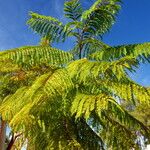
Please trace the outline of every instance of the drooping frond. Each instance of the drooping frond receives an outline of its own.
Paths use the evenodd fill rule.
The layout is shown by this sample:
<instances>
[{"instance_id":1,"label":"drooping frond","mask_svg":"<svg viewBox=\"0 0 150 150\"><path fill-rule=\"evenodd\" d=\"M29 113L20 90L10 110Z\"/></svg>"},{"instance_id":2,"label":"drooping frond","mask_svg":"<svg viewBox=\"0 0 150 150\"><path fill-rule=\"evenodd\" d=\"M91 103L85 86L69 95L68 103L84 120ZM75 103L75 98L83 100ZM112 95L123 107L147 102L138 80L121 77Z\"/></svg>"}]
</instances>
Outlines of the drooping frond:
<instances>
[{"instance_id":1,"label":"drooping frond","mask_svg":"<svg viewBox=\"0 0 150 150\"><path fill-rule=\"evenodd\" d=\"M130 57L126 57L119 60L111 62L107 62L101 61L103 62L97 62L91 61L91 62L86 59L83 59L75 61L69 64L68 69L70 73L70 75L74 78L78 79L78 82L84 82L87 78L92 77L101 79L106 78L115 79L119 79L126 78L126 74L125 69L131 69L132 67L137 65L137 63L134 58Z\"/></svg>"},{"instance_id":2,"label":"drooping frond","mask_svg":"<svg viewBox=\"0 0 150 150\"><path fill-rule=\"evenodd\" d=\"M65 64L72 60L73 58L72 54L53 48L52 48L48 46L25 46L27 47L22 47L10 50L4 51L5 52L0 52L0 57L1 61L7 60L7 59L11 60L15 63L16 63L21 66L26 67L36 66L44 64L45 65L57 65L57 66Z\"/></svg>"},{"instance_id":3,"label":"drooping frond","mask_svg":"<svg viewBox=\"0 0 150 150\"><path fill-rule=\"evenodd\" d=\"M144 44L139 44L127 45L117 46L104 49L94 53L95 54L92 54L91 58L96 59L94 60L98 60L102 61L100 60L110 61L122 58L122 57L129 56L135 57L139 62L146 62L146 61L150 62L150 43L142 43Z\"/></svg>"},{"instance_id":4,"label":"drooping frond","mask_svg":"<svg viewBox=\"0 0 150 150\"><path fill-rule=\"evenodd\" d=\"M88 32L93 35L102 35L108 31L110 31L109 30L115 21L116 14L117 14L120 8L120 0L111 0L107 1L103 0L97 0L91 7L90 9L85 11L82 15L82 19L85 23L85 27L84 31L87 32Z\"/></svg>"},{"instance_id":5,"label":"drooping frond","mask_svg":"<svg viewBox=\"0 0 150 150\"><path fill-rule=\"evenodd\" d=\"M109 96L116 97L116 100L122 99L128 101L132 102L133 104L138 103L145 103L150 104L150 97L149 99L150 94L150 90L137 84L131 80L126 72L126 69L131 69L132 65L136 67L136 60L129 57L127 57L119 60L117 60L113 62L91 62L86 59L82 59L77 61L72 62L68 67L69 73L72 78L78 85L78 89L80 92L84 91L84 92L98 95L102 92L108 95ZM86 97L81 105L81 110L82 108L82 104L86 101ZM80 101L80 96L76 99Z\"/></svg>"},{"instance_id":6,"label":"drooping frond","mask_svg":"<svg viewBox=\"0 0 150 150\"><path fill-rule=\"evenodd\" d=\"M81 17L82 13L82 9L80 5L79 0L71 0L64 3L64 9L65 15L66 17L75 21L79 19Z\"/></svg>"},{"instance_id":7,"label":"drooping frond","mask_svg":"<svg viewBox=\"0 0 150 150\"><path fill-rule=\"evenodd\" d=\"M48 16L46 16L40 15L36 13L30 12L30 14L31 18L27 21L27 23L33 31L34 31L39 34L43 37L49 37L51 42L59 41L61 40L65 40L65 39L67 35L70 31L70 29L68 28L64 28L64 27L63 23L58 20L55 18Z\"/></svg>"},{"instance_id":8,"label":"drooping frond","mask_svg":"<svg viewBox=\"0 0 150 150\"><path fill-rule=\"evenodd\" d=\"M108 102L110 98L109 96L103 93L102 93L98 95L88 95L80 93L78 93L75 98L72 104L71 112L72 114L76 114L76 118L78 118L84 116L85 119L89 119L92 112L93 111L98 112L96 113L101 114L101 111L107 109L108 103Z\"/></svg>"},{"instance_id":9,"label":"drooping frond","mask_svg":"<svg viewBox=\"0 0 150 150\"><path fill-rule=\"evenodd\" d=\"M124 123L122 122L128 118L127 114L125 117L122 117L122 121L117 120L116 118L112 117L111 113L113 113L113 111L105 111L107 112L103 112L103 116L102 121L105 126L102 127L102 132L99 133L105 141L106 144L108 148L110 147L112 149L116 150L120 149L123 150L127 150L131 148L134 144L136 137L135 130L130 129L132 128L134 125L134 129L139 129L136 127L137 123L136 120L133 124L132 122L132 126L131 127L129 123ZM135 127L134 124L135 123ZM119 111L118 112L119 114Z\"/></svg>"},{"instance_id":10,"label":"drooping frond","mask_svg":"<svg viewBox=\"0 0 150 150\"><path fill-rule=\"evenodd\" d=\"M32 86L28 87L23 87L17 90L15 94L9 96L4 99L0 108L0 112L5 120L11 120L10 124L13 128L19 126L23 121L23 123L27 122L27 120L22 118L24 114L24 117L26 118L25 116L28 116L29 112L33 109L32 108L36 106L36 108L41 106L38 104L45 103L46 103L47 98L48 99L52 101L53 100L57 97L60 96L66 96L68 91L72 89L73 87L72 81L67 73L68 72L63 69L59 69L53 72L50 72L39 77L35 81ZM20 122L20 124L17 123Z\"/></svg>"},{"instance_id":11,"label":"drooping frond","mask_svg":"<svg viewBox=\"0 0 150 150\"><path fill-rule=\"evenodd\" d=\"M128 81L120 83L118 81L118 83L116 82L112 83L108 81L106 86L110 89L112 88L114 93L115 94L121 99L129 101L135 103L133 104L138 103L144 104L145 102L148 105L150 105L150 91L149 89L144 87L137 84L132 81L129 81L128 79Z\"/></svg>"},{"instance_id":12,"label":"drooping frond","mask_svg":"<svg viewBox=\"0 0 150 150\"><path fill-rule=\"evenodd\" d=\"M124 110L119 103L119 99L115 96L113 96L118 94L117 92L112 94L111 93L108 93L104 90L100 90L96 93L94 90L95 93L88 93L90 92L84 93L88 90L83 91L82 88L79 88L80 94L79 92L77 93L75 98L73 101L71 111L74 114L76 114L76 118L82 117L83 116L87 119L89 119L91 114L94 112L97 113L97 114L100 118L102 115L101 113L108 110L113 111L109 114L113 115L113 113L115 118L123 123L125 123L130 124L131 127L137 120L133 118L131 121L131 124L130 123L130 119L132 116L126 118L124 117L128 116L127 111ZM136 91L132 91L132 93L129 92L128 94L134 94L138 91L134 90ZM146 95L146 91L144 94L143 90L142 92L139 92L139 95L143 92L144 96ZM113 89L115 92L115 87L112 87L112 91ZM145 102L148 101L150 102L150 100L148 99L146 99ZM105 88L109 88L111 87L106 86L105 87ZM123 100L128 100L128 98L124 98L125 99ZM121 91L121 89L120 89L121 92L123 93L125 91ZM120 98L124 99L123 98L123 97L120 96ZM145 101L142 99L141 97L141 101ZM141 125L141 123L138 123L138 125ZM128 89L129 87L131 85L128 85ZM138 95L135 95L135 99L136 97ZM149 95L147 95L147 98L148 98ZM99 86L101 86L100 83ZM134 122L132 122L133 119ZM128 92L127 90L126 92Z\"/></svg>"},{"instance_id":13,"label":"drooping frond","mask_svg":"<svg viewBox=\"0 0 150 150\"><path fill-rule=\"evenodd\" d=\"M113 119L121 123L122 124L126 125L126 126L130 128L128 129L131 129L133 125L138 128L142 127L142 129L145 133L146 135L149 131L150 133L150 130L141 122L135 118L126 110L118 103L114 101L115 102L111 101L110 102L108 106L108 110L105 111L106 115L105 113L106 116L108 112L108 116L109 116Z\"/></svg>"},{"instance_id":14,"label":"drooping frond","mask_svg":"<svg viewBox=\"0 0 150 150\"><path fill-rule=\"evenodd\" d=\"M112 145L110 146L114 149L125 149L127 150L132 147L135 146L136 132L137 130L141 130L142 133L145 137L150 138L149 133L150 135L150 130L141 122L135 118L126 110L122 108L121 109L117 106L119 105L114 105L114 103L110 103L108 110L104 111L103 116L104 116L103 121L104 123L105 121L105 126L106 132L103 132L103 130L101 135L105 137L102 138L105 138L107 145ZM122 107L121 105L120 107ZM111 136L111 140L110 138ZM112 128L113 127L115 128ZM120 140L117 140L118 139ZM137 146L138 148L138 145Z\"/></svg>"},{"instance_id":15,"label":"drooping frond","mask_svg":"<svg viewBox=\"0 0 150 150\"><path fill-rule=\"evenodd\" d=\"M90 125L95 132L100 135L107 145L107 146L111 145L114 149L115 148L117 147L121 149L125 148L128 149L132 144L133 146L136 138L136 133L135 135L136 130L141 129L142 129L143 134L147 137L149 137L149 133L150 133L149 129L141 122L136 119L125 110L124 110L114 97L110 96L105 93L100 93L96 95L91 93L91 95L83 93L77 93L77 94L72 104L71 111L76 117L76 119L84 117L87 121L88 120ZM129 147L126 146L127 143ZM120 139L119 141L117 140Z\"/></svg>"},{"instance_id":16,"label":"drooping frond","mask_svg":"<svg viewBox=\"0 0 150 150\"><path fill-rule=\"evenodd\" d=\"M40 89L43 84L48 78L50 74L49 72L49 74L45 74L43 75L39 78L35 82L31 87L22 87L18 89L15 93L6 97L3 101L1 106L0 111L2 115L5 120L9 120L10 121L15 115L15 114L19 113L21 109L31 101L35 93Z\"/></svg>"},{"instance_id":17,"label":"drooping frond","mask_svg":"<svg viewBox=\"0 0 150 150\"><path fill-rule=\"evenodd\" d=\"M67 105L70 105L70 103L67 99L68 92L72 90L73 84L66 70L64 69L59 69L49 73L39 76L32 86L20 88L15 94L11 95L4 100L0 108L0 112L5 120L8 120L11 128L15 131L25 132L28 139L31 137L34 142L42 139L37 138L42 134L43 135L51 136L44 139L45 142L41 141L40 144L37 144L36 149L54 148L57 149L59 148L59 145L63 147L67 146L70 150L70 147L81 147L79 142L77 142L75 138L67 131L72 132L72 125L68 125L68 128L65 124L65 120L69 120L68 119L65 112L69 112ZM61 134L58 134L58 130L59 132ZM69 140L68 138L69 135Z\"/></svg>"}]
</instances>

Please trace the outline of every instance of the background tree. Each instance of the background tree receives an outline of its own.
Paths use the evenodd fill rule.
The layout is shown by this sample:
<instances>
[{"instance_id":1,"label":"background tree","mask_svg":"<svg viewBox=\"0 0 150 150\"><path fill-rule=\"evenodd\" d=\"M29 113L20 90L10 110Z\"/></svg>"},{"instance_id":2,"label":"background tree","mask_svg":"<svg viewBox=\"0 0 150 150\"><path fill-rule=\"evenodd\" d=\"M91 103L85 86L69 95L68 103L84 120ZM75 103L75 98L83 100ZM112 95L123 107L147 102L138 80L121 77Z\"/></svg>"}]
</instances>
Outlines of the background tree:
<instances>
[{"instance_id":1,"label":"background tree","mask_svg":"<svg viewBox=\"0 0 150 150\"><path fill-rule=\"evenodd\" d=\"M31 12L30 14L31 18L28 21L28 25L37 33L41 35L42 39L40 46L28 46L4 51L0 53L1 73L1 77L4 78L9 75L8 81L16 82L17 86L12 92L5 95L1 100L0 112L3 120L7 121L14 133L22 133L28 141L28 149L34 149L38 150L45 149L103 149L107 148L127 150L134 146L136 136L135 131L142 130L144 136L149 138L149 128L129 113L119 102L120 98L134 105L146 103L148 106L150 101L149 88L141 86L136 83L129 78L128 73L134 71L139 66L140 62L147 63L150 59L150 43L127 45L112 47L102 42L101 37L108 32L115 21L116 16L120 8L120 0L98 0L87 10L83 10L80 4L79 0L71 0L64 3L64 7L65 15L70 21L65 25L55 18L41 15ZM53 48L47 45L56 42L65 41L70 35L76 38L76 44L71 51L67 52ZM8 63L14 66L7 69Z\"/></svg>"}]
</instances>

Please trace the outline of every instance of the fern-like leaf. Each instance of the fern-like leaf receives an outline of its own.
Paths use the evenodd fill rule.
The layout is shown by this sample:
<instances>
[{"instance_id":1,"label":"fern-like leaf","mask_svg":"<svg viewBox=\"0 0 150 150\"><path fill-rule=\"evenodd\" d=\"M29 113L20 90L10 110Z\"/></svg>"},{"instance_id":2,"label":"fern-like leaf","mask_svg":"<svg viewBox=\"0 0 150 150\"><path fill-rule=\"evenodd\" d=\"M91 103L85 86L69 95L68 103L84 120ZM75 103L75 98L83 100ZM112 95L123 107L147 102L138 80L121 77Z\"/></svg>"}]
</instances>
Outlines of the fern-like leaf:
<instances>
[{"instance_id":1,"label":"fern-like leaf","mask_svg":"<svg viewBox=\"0 0 150 150\"><path fill-rule=\"evenodd\" d=\"M101 0L97 0L91 7L90 9L85 11L82 15L82 19L85 23L85 32L88 32L93 35L102 35L108 31L110 31L109 30L113 24L115 20L115 17L118 12L120 8L120 3L119 5L120 0L113 0L107 1Z\"/></svg>"},{"instance_id":2,"label":"fern-like leaf","mask_svg":"<svg viewBox=\"0 0 150 150\"><path fill-rule=\"evenodd\" d=\"M22 47L10 50L5 51L0 53L0 57L1 61L8 60L12 61L20 66L27 67L27 68L29 67L43 65L55 65L57 66L65 64L72 60L73 58L72 54L53 48L52 48L48 46L25 46L27 47Z\"/></svg>"},{"instance_id":3,"label":"fern-like leaf","mask_svg":"<svg viewBox=\"0 0 150 150\"><path fill-rule=\"evenodd\" d=\"M111 80L113 79L117 79L119 80L127 77L125 76L127 75L125 70L128 69L132 69L133 66L134 68L138 64L134 58L130 57L126 57L119 60L111 62L91 62L86 59L83 59L75 61L69 64L68 69L72 78L74 78L78 79L78 82L85 82L89 77L94 78L92 77L101 79L108 78Z\"/></svg>"},{"instance_id":4,"label":"fern-like leaf","mask_svg":"<svg viewBox=\"0 0 150 150\"><path fill-rule=\"evenodd\" d=\"M81 17L82 13L82 9L80 5L79 0L71 0L64 3L64 9L65 15L66 17L75 21L79 19Z\"/></svg>"},{"instance_id":5,"label":"fern-like leaf","mask_svg":"<svg viewBox=\"0 0 150 150\"><path fill-rule=\"evenodd\" d=\"M31 18L27 21L27 23L33 31L34 31L39 34L43 37L49 37L50 41L53 42L57 41L62 40L64 41L67 35L70 31L70 28L64 28L64 27L63 23L58 20L55 18L47 16L40 15L36 13L30 12L30 14Z\"/></svg>"},{"instance_id":6,"label":"fern-like leaf","mask_svg":"<svg viewBox=\"0 0 150 150\"><path fill-rule=\"evenodd\" d=\"M39 77L35 81L32 86L28 87L23 87L17 90L15 94L9 96L4 99L0 108L0 112L5 120L9 120L10 122L10 124L13 128L14 129L21 125L26 124L27 120L22 118L24 113L24 116L28 116L33 107L38 106L43 103L47 103L47 99L51 101L60 96L67 96L67 94L73 87L72 81L71 80L66 70L64 69L59 69L52 72L50 72L43 75ZM20 124L18 124L18 123L20 119ZM30 115L31 119L33 118ZM61 103L63 103L62 100ZM22 121L24 120L25 122Z\"/></svg>"},{"instance_id":7,"label":"fern-like leaf","mask_svg":"<svg viewBox=\"0 0 150 150\"><path fill-rule=\"evenodd\" d=\"M104 49L94 53L94 54L91 55L91 58L98 60L112 61L113 60L119 59L126 56L130 56L134 57L140 62L148 62L146 61L150 62L150 43L142 43L144 44L139 44L127 45L117 46Z\"/></svg>"}]
</instances>

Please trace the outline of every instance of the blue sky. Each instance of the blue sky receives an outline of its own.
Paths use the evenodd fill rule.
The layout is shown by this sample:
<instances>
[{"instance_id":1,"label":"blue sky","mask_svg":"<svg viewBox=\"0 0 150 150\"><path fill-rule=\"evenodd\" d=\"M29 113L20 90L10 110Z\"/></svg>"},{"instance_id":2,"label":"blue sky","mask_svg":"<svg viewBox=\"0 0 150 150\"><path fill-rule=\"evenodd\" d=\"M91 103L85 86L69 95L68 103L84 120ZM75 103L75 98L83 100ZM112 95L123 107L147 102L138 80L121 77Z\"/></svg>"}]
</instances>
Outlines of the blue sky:
<instances>
[{"instance_id":1,"label":"blue sky","mask_svg":"<svg viewBox=\"0 0 150 150\"><path fill-rule=\"evenodd\" d=\"M27 45L34 45L38 44L39 40L39 36L35 34L30 30L26 24L26 20L28 19L28 12L31 11L46 15L50 15L59 19L64 22L67 20L63 16L63 4L64 0L4 0L0 0L0 50L3 50L17 47ZM124 0L122 6L122 10L118 16L116 24L113 27L110 33L106 34L104 37L104 41L111 45L127 44L128 43L132 44L133 43L137 43L150 42L150 0ZM150 64L146 64L148 65L143 65L138 69L136 74L131 75L134 80L141 84L146 86L150 86ZM72 46L72 41L69 41L64 44L59 44L58 47L68 51ZM95 1L93 0L81 0L84 7L88 6L90 1Z\"/></svg>"}]
</instances>

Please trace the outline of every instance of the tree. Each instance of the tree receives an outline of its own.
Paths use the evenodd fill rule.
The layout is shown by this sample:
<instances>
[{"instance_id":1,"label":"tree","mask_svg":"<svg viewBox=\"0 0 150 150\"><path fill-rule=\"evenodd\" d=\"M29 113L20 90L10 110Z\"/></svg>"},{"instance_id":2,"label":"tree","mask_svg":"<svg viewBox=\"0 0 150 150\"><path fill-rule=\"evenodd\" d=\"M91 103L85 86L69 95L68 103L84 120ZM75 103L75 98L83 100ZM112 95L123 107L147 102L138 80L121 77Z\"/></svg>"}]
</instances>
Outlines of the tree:
<instances>
[{"instance_id":1,"label":"tree","mask_svg":"<svg viewBox=\"0 0 150 150\"><path fill-rule=\"evenodd\" d=\"M24 135L27 140L28 145L28 149L38 150L45 149L94 149L94 150L107 148L127 150L134 146L136 136L135 131L140 129L145 137L149 138L149 128L129 113L119 102L120 98L135 105L137 103L142 105L144 103L149 104L150 98L150 89L139 85L130 79L128 75L129 72L135 71L135 67L139 66L140 62L146 63L150 61L150 44L148 43L129 45L124 45L112 47L102 42L101 37L108 32L115 21L116 16L120 8L120 0L98 0L87 10L83 11L81 6L79 0L71 0L64 3L65 16L71 21L65 25L55 18L41 15L31 12L30 14L31 18L28 20L28 24L32 30L41 35L42 41L40 46L27 46L15 49L7 50L0 53L0 62L2 67L0 71L2 79L7 76L8 83L15 82L12 93L7 93L1 101L0 112L3 120L7 121L13 131ZM64 41L71 36L76 37L76 44L71 51L67 52L53 48L48 44ZM5 80L1 85L6 84Z\"/></svg>"},{"instance_id":2,"label":"tree","mask_svg":"<svg viewBox=\"0 0 150 150\"><path fill-rule=\"evenodd\" d=\"M2 149L3 150L4 150L5 146L5 141L6 137L5 132L6 134L6 122L5 121L1 121L1 122L0 126L1 124L0 129L1 129L0 132L0 140L1 138L0 142L0 146Z\"/></svg>"}]
</instances>

